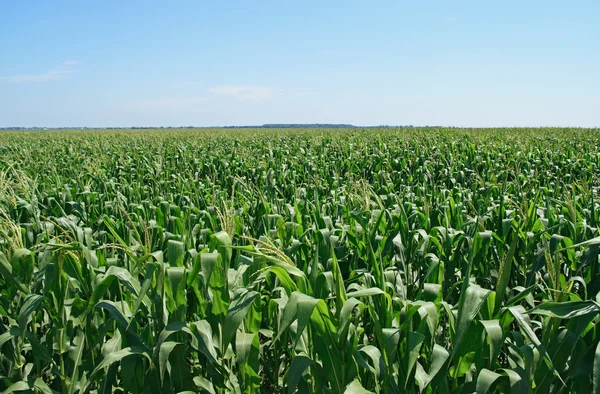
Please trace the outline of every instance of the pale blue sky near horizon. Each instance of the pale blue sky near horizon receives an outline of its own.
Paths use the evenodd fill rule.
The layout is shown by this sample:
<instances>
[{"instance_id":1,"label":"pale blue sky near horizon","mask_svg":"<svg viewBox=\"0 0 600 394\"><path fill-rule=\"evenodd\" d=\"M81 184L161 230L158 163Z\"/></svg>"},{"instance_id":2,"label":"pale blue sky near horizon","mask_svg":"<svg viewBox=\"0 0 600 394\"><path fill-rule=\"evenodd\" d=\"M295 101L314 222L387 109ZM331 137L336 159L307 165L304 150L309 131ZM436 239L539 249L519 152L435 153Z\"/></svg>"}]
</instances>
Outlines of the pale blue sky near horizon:
<instances>
[{"instance_id":1,"label":"pale blue sky near horizon","mask_svg":"<svg viewBox=\"0 0 600 394\"><path fill-rule=\"evenodd\" d=\"M0 126L87 127L260 125L266 123L345 123L364 125L525 126L600 127L600 1L507 1L503 2L465 1L256 1L100 1L0 1Z\"/></svg>"}]
</instances>

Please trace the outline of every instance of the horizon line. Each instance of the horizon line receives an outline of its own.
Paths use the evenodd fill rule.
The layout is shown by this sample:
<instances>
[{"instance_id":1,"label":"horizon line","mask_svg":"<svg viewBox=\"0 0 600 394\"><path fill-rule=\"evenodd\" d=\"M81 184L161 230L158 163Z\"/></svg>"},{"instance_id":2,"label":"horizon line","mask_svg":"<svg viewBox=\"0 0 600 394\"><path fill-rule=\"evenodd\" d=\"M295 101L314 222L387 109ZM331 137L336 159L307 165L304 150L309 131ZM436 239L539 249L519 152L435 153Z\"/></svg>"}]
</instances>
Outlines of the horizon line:
<instances>
[{"instance_id":1,"label":"horizon line","mask_svg":"<svg viewBox=\"0 0 600 394\"><path fill-rule=\"evenodd\" d=\"M543 128L587 129L598 129L600 126L559 126L547 125L527 126L523 125L503 126L468 126L446 125L414 125L410 124L400 125L356 125L344 123L267 123L260 125L222 125L200 126L189 125L187 126L86 126L6 126L0 127L0 130L66 130L70 129L91 130L126 129L208 129L231 128L300 128L448 128L471 129L508 128L528 129Z\"/></svg>"}]
</instances>

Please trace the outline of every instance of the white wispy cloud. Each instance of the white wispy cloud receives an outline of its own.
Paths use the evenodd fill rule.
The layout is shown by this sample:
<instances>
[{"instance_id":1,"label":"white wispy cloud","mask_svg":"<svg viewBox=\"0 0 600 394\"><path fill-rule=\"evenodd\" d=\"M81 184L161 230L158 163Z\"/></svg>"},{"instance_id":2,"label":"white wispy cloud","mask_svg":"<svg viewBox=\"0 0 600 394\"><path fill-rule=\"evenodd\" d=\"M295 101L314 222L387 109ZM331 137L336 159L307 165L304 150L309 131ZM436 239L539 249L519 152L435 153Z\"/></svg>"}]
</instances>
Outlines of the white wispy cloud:
<instances>
[{"instance_id":1,"label":"white wispy cloud","mask_svg":"<svg viewBox=\"0 0 600 394\"><path fill-rule=\"evenodd\" d=\"M311 95L315 93L313 90L305 88L294 88L290 91L292 95L297 96L304 96Z\"/></svg>"},{"instance_id":2,"label":"white wispy cloud","mask_svg":"<svg viewBox=\"0 0 600 394\"><path fill-rule=\"evenodd\" d=\"M58 66L45 72L36 74L18 74L6 76L0 76L0 82L3 83L17 84L26 83L41 83L61 79L70 74L75 73L79 71L73 66L79 65L81 62L74 60L70 60L64 62Z\"/></svg>"},{"instance_id":3,"label":"white wispy cloud","mask_svg":"<svg viewBox=\"0 0 600 394\"><path fill-rule=\"evenodd\" d=\"M165 98L147 99L143 99L135 101L130 104L129 108L138 111L155 111L170 110L168 111L177 110L182 111L198 109L205 105L207 103L211 101L210 98L204 97L163 97Z\"/></svg>"},{"instance_id":4,"label":"white wispy cloud","mask_svg":"<svg viewBox=\"0 0 600 394\"><path fill-rule=\"evenodd\" d=\"M268 99L274 96L277 90L268 86L250 86L246 85L244 86L222 85L207 89L205 92L216 95L234 97L240 100L261 100Z\"/></svg>"},{"instance_id":5,"label":"white wispy cloud","mask_svg":"<svg viewBox=\"0 0 600 394\"><path fill-rule=\"evenodd\" d=\"M201 94L186 96L171 96L151 98L141 98L127 103L124 108L138 112L155 113L165 111L174 113L193 112L209 112L224 105L244 106L244 102L257 102L269 99L276 95L281 98L303 96L313 94L313 91L305 88L279 89L267 86L255 85L221 85L202 90ZM194 82L186 82L170 85L171 88L182 87L188 87Z\"/></svg>"}]
</instances>

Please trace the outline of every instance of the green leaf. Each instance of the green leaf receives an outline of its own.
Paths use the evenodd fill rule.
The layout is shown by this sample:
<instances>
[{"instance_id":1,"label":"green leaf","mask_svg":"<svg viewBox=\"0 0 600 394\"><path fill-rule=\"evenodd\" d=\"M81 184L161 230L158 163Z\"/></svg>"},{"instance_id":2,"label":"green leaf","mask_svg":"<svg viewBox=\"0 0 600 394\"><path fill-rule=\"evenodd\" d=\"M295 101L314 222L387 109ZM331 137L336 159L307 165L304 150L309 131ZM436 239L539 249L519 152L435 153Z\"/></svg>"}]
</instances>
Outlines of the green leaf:
<instances>
[{"instance_id":1,"label":"green leaf","mask_svg":"<svg viewBox=\"0 0 600 394\"><path fill-rule=\"evenodd\" d=\"M247 253L253 256L259 256L268 262L274 264L274 265L283 269L290 275L298 277L305 277L304 272L292 265L273 256L265 254L255 251L248 251L244 249Z\"/></svg>"},{"instance_id":2,"label":"green leaf","mask_svg":"<svg viewBox=\"0 0 600 394\"><path fill-rule=\"evenodd\" d=\"M487 335L488 340L489 344L489 352L490 358L488 367L492 368L497 358L500 353L504 339L504 334L501 326L499 320L482 320L478 322L480 322L483 326Z\"/></svg>"},{"instance_id":3,"label":"green leaf","mask_svg":"<svg viewBox=\"0 0 600 394\"><path fill-rule=\"evenodd\" d=\"M515 371L510 369L501 369L502 374L508 377L511 389L511 393L516 394L526 394L530 391L525 378Z\"/></svg>"},{"instance_id":4,"label":"green leaf","mask_svg":"<svg viewBox=\"0 0 600 394\"><path fill-rule=\"evenodd\" d=\"M355 297L353 298L362 297L367 297L382 294L384 294L384 291L379 288L378 288L372 287L374 288L369 288L346 293L347 298L348 298Z\"/></svg>"},{"instance_id":5,"label":"green leaf","mask_svg":"<svg viewBox=\"0 0 600 394\"><path fill-rule=\"evenodd\" d=\"M267 270L263 272L259 278L265 277L269 274L272 273L276 275L279 281L281 286L285 289L287 295L290 296L293 292L298 290L296 283L292 279L286 270L278 266L270 266Z\"/></svg>"},{"instance_id":6,"label":"green leaf","mask_svg":"<svg viewBox=\"0 0 600 394\"><path fill-rule=\"evenodd\" d=\"M278 334L274 342L277 342L282 334L290 325L294 320L298 319L297 335L300 336L310 320L314 309L319 300L299 292L293 292L284 308L282 317L280 322Z\"/></svg>"},{"instance_id":7,"label":"green leaf","mask_svg":"<svg viewBox=\"0 0 600 394\"><path fill-rule=\"evenodd\" d=\"M134 304L132 311L132 318L129 323L130 325L137 313L142 303L147 296L147 294L151 287L154 273L155 270L160 269L159 264L154 262L149 262L145 265L146 271L144 280L142 283L140 291L138 296Z\"/></svg>"},{"instance_id":8,"label":"green leaf","mask_svg":"<svg viewBox=\"0 0 600 394\"><path fill-rule=\"evenodd\" d=\"M318 300L310 316L312 331L313 346L316 352L322 360L324 372L333 390L338 392L342 390L344 382L342 381L343 371L346 367L337 344L337 330L332 320L331 314L324 300Z\"/></svg>"},{"instance_id":9,"label":"green leaf","mask_svg":"<svg viewBox=\"0 0 600 394\"><path fill-rule=\"evenodd\" d=\"M7 394L20 391L24 391L27 390L32 391L33 387L32 386L29 382L25 381L19 381L17 382L12 384L12 385L2 392L2 394Z\"/></svg>"},{"instance_id":10,"label":"green leaf","mask_svg":"<svg viewBox=\"0 0 600 394\"><path fill-rule=\"evenodd\" d=\"M484 368L480 372L477 378L476 389L476 394L486 394L490 389L497 381L503 377L503 376L497 373Z\"/></svg>"},{"instance_id":11,"label":"green leaf","mask_svg":"<svg viewBox=\"0 0 600 394\"><path fill-rule=\"evenodd\" d=\"M161 383L164 384L164 376L167 366L171 352L175 350L176 347L182 347L184 348L179 350L185 352L186 345L184 343L171 341L166 341L168 342L163 342L160 346L158 358L159 364L159 371L160 375Z\"/></svg>"},{"instance_id":12,"label":"green leaf","mask_svg":"<svg viewBox=\"0 0 600 394\"><path fill-rule=\"evenodd\" d=\"M30 294L25 297L24 302L20 309L18 319L20 332L24 333L27 325L30 319L32 314L38 309L44 300L44 297L36 294Z\"/></svg>"},{"instance_id":13,"label":"green leaf","mask_svg":"<svg viewBox=\"0 0 600 394\"><path fill-rule=\"evenodd\" d=\"M227 312L223 328L222 345L223 352L225 351L230 343L231 343L242 321L246 316L256 298L258 297L259 293L255 291L246 291L233 300Z\"/></svg>"},{"instance_id":14,"label":"green leaf","mask_svg":"<svg viewBox=\"0 0 600 394\"><path fill-rule=\"evenodd\" d=\"M237 362L241 365L247 364L250 360L253 351L258 350L258 333L245 333L240 331L236 331L236 358Z\"/></svg>"},{"instance_id":15,"label":"green leaf","mask_svg":"<svg viewBox=\"0 0 600 394\"><path fill-rule=\"evenodd\" d=\"M213 384L208 380L200 376L195 376L193 379L194 384L199 388L202 389L199 393L207 393L214 394L215 390Z\"/></svg>"},{"instance_id":16,"label":"green leaf","mask_svg":"<svg viewBox=\"0 0 600 394\"><path fill-rule=\"evenodd\" d=\"M77 334L73 340L74 345L69 352L69 356L73 363L73 370L69 384L69 388L68 392L71 394L76 391L76 383L80 381L78 372L80 366L85 345L85 336L82 330L78 330Z\"/></svg>"},{"instance_id":17,"label":"green leaf","mask_svg":"<svg viewBox=\"0 0 600 394\"><path fill-rule=\"evenodd\" d=\"M509 282L512 268L513 260L517 247L519 240L518 234L513 233L513 235L509 250L508 251L501 262L500 266L500 270L498 280L496 287L495 312L499 311L502 305Z\"/></svg>"},{"instance_id":18,"label":"green leaf","mask_svg":"<svg viewBox=\"0 0 600 394\"><path fill-rule=\"evenodd\" d=\"M155 361L159 359L160 352L163 344L173 334L182 332L190 335L194 335L185 322L175 321L168 324L161 332L156 343L153 350L152 357Z\"/></svg>"},{"instance_id":19,"label":"green leaf","mask_svg":"<svg viewBox=\"0 0 600 394\"><path fill-rule=\"evenodd\" d=\"M179 241L173 240L169 240L167 243L167 261L171 267L183 267L183 262L185 255L185 247L184 243Z\"/></svg>"},{"instance_id":20,"label":"green leaf","mask_svg":"<svg viewBox=\"0 0 600 394\"><path fill-rule=\"evenodd\" d=\"M13 268L13 272L18 275L20 279L26 283L31 281L34 269L35 263L35 259L34 255L31 251L27 249L22 248L13 252L11 260L11 264Z\"/></svg>"},{"instance_id":21,"label":"green leaf","mask_svg":"<svg viewBox=\"0 0 600 394\"><path fill-rule=\"evenodd\" d=\"M515 319L523 331L535 346L543 358L544 362L547 366L559 380L562 385L566 385L564 381L557 370L554 367L552 361L545 348L525 318L526 312L522 306L513 306L508 308L508 309Z\"/></svg>"},{"instance_id":22,"label":"green leaf","mask_svg":"<svg viewBox=\"0 0 600 394\"><path fill-rule=\"evenodd\" d=\"M248 393L256 392L260 386L260 378L259 373L260 367L259 360L260 346L258 333L245 333L238 331L236 333L236 358L242 372L244 391Z\"/></svg>"},{"instance_id":23,"label":"green leaf","mask_svg":"<svg viewBox=\"0 0 600 394\"><path fill-rule=\"evenodd\" d=\"M102 353L103 357L106 357L110 354L118 351L122 348L121 344L122 340L120 331L116 329L112 337L103 344L102 349Z\"/></svg>"},{"instance_id":24,"label":"green leaf","mask_svg":"<svg viewBox=\"0 0 600 394\"><path fill-rule=\"evenodd\" d=\"M365 389L364 388L358 379L354 379L348 386L347 384L344 394L372 394L372 392Z\"/></svg>"},{"instance_id":25,"label":"green leaf","mask_svg":"<svg viewBox=\"0 0 600 394\"><path fill-rule=\"evenodd\" d=\"M22 293L29 294L29 288L23 284L17 275L13 274L13 270L11 265L5 255L0 251L0 274L4 277L7 282L12 282Z\"/></svg>"},{"instance_id":26,"label":"green leaf","mask_svg":"<svg viewBox=\"0 0 600 394\"><path fill-rule=\"evenodd\" d=\"M120 375L127 378L121 380L122 385L120 388L127 392L136 393L143 393L145 384L156 386L152 378L145 382L146 372L144 364L144 360L135 355L130 355L122 359L120 363ZM109 371L118 365L114 364L113 367L109 367Z\"/></svg>"},{"instance_id":27,"label":"green leaf","mask_svg":"<svg viewBox=\"0 0 600 394\"><path fill-rule=\"evenodd\" d=\"M346 291L344 287L344 283L343 276L340 269L333 244L331 244L331 252L333 267L332 266L335 285L335 293L336 309L338 316L342 309L342 307L348 298ZM356 293L354 296L356 297Z\"/></svg>"},{"instance_id":28,"label":"green leaf","mask_svg":"<svg viewBox=\"0 0 600 394\"><path fill-rule=\"evenodd\" d=\"M221 256L217 253L200 253L199 256L201 268L202 275L206 286L210 285L211 287L216 288L220 288L224 286L224 280L222 277ZM218 274L218 279L213 279L213 272L218 269L217 276Z\"/></svg>"},{"instance_id":29,"label":"green leaf","mask_svg":"<svg viewBox=\"0 0 600 394\"><path fill-rule=\"evenodd\" d=\"M600 342L599 342L596 347L595 351L593 369L593 393L595 394L599 394L600 392Z\"/></svg>"},{"instance_id":30,"label":"green leaf","mask_svg":"<svg viewBox=\"0 0 600 394\"><path fill-rule=\"evenodd\" d=\"M312 359L307 356L302 354L297 354L293 359L291 363L289 368L286 373L287 389L288 394L294 393L301 378L304 372L308 367L314 363Z\"/></svg>"},{"instance_id":31,"label":"green leaf","mask_svg":"<svg viewBox=\"0 0 600 394\"><path fill-rule=\"evenodd\" d=\"M90 379L82 389L81 392L86 392L92 382L91 377L97 373L101 370L110 366L114 363L119 362L125 357L132 355L136 355L145 357L149 362L152 366L152 362L150 356L144 347L137 346L131 346L123 349L117 352L110 354L101 361L94 369L90 374L89 379Z\"/></svg>"},{"instance_id":32,"label":"green leaf","mask_svg":"<svg viewBox=\"0 0 600 394\"><path fill-rule=\"evenodd\" d=\"M169 375L169 381L171 388L174 392L181 392L196 389L192 373L192 368L187 360L188 356L186 351L181 351L179 348L177 351L171 352L167 366L167 368Z\"/></svg>"},{"instance_id":33,"label":"green leaf","mask_svg":"<svg viewBox=\"0 0 600 394\"><path fill-rule=\"evenodd\" d=\"M192 327L195 327L196 331L194 334L199 341L197 349L208 358L212 362L216 363L217 354L215 348L216 346L213 340L213 335L211 327L209 323L205 319L197 322L192 323Z\"/></svg>"},{"instance_id":34,"label":"green leaf","mask_svg":"<svg viewBox=\"0 0 600 394\"><path fill-rule=\"evenodd\" d=\"M185 267L169 267L166 271L167 279L165 288L167 299L167 308L171 314L170 316L170 320L175 320L184 321L186 316L187 306L186 290Z\"/></svg>"},{"instance_id":35,"label":"green leaf","mask_svg":"<svg viewBox=\"0 0 600 394\"><path fill-rule=\"evenodd\" d=\"M425 339L425 335L415 332L409 332L407 344L408 348L408 354L406 368L406 374L405 387L408 387L408 383L413 369L419 357L420 350L423 343Z\"/></svg>"},{"instance_id":36,"label":"green leaf","mask_svg":"<svg viewBox=\"0 0 600 394\"><path fill-rule=\"evenodd\" d=\"M382 376L385 372L385 366L383 358L381 352L375 347L371 345L365 345L358 348L359 349L354 349L353 352L354 357L359 365L373 373L376 381L378 381L384 376ZM367 363L364 356L371 360L371 364Z\"/></svg>"},{"instance_id":37,"label":"green leaf","mask_svg":"<svg viewBox=\"0 0 600 394\"><path fill-rule=\"evenodd\" d=\"M219 253L223 259L223 264L228 268L231 262L232 254L233 250L232 249L232 242L230 236L225 231L221 231L216 233L211 236L211 240L214 244Z\"/></svg>"},{"instance_id":38,"label":"green leaf","mask_svg":"<svg viewBox=\"0 0 600 394\"><path fill-rule=\"evenodd\" d=\"M112 301L106 300L102 300L96 304L95 309L102 309L106 310L117 323L120 328L126 335L129 341L133 342L136 346L143 346L143 341L137 332L135 332L128 322L128 317L130 314L126 303L117 303ZM125 310L121 309L125 306Z\"/></svg>"},{"instance_id":39,"label":"green leaf","mask_svg":"<svg viewBox=\"0 0 600 394\"><path fill-rule=\"evenodd\" d=\"M567 249L579 248L577 247L588 246L599 245L600 243L600 236L599 236L580 243L567 246L556 251L560 252Z\"/></svg>"},{"instance_id":40,"label":"green leaf","mask_svg":"<svg viewBox=\"0 0 600 394\"><path fill-rule=\"evenodd\" d=\"M422 385L420 388L421 392L424 391L427 386L436 380L441 371L445 371L448 369L443 367L445 366L447 361L450 357L450 354L447 349L435 343L431 355L431 362L429 372L423 377L422 381ZM422 366L418 363L417 363L417 369Z\"/></svg>"},{"instance_id":41,"label":"green leaf","mask_svg":"<svg viewBox=\"0 0 600 394\"><path fill-rule=\"evenodd\" d=\"M528 312L530 314L537 314L562 319L569 319L590 314L596 314L600 313L600 305L594 301L590 300L585 301L577 301L555 302L548 301L539 305Z\"/></svg>"},{"instance_id":42,"label":"green leaf","mask_svg":"<svg viewBox=\"0 0 600 394\"><path fill-rule=\"evenodd\" d=\"M195 253L191 256L193 256L192 261L192 268L189 272L187 278L187 285L188 287L192 287L195 283L202 269L202 265L201 258L202 253L198 253L194 250Z\"/></svg>"},{"instance_id":43,"label":"green leaf","mask_svg":"<svg viewBox=\"0 0 600 394\"><path fill-rule=\"evenodd\" d=\"M352 315L353 311L358 308L360 310L364 308L364 304L355 298L350 297L343 305L340 315L340 318L338 328L338 332L341 340L345 340Z\"/></svg>"},{"instance_id":44,"label":"green leaf","mask_svg":"<svg viewBox=\"0 0 600 394\"><path fill-rule=\"evenodd\" d=\"M453 355L455 355L458 348L465 337L470 326L490 293L490 290L484 289L477 285L470 285L467 288L465 293L461 295L459 303L458 318L458 323L456 329L456 333L452 344L453 348Z\"/></svg>"},{"instance_id":45,"label":"green leaf","mask_svg":"<svg viewBox=\"0 0 600 394\"><path fill-rule=\"evenodd\" d=\"M88 303L88 312L105 296L113 280L116 279L136 297L140 295L140 286L138 281L133 277L131 273L124 268L116 266L109 266L100 283L95 286L91 297Z\"/></svg>"}]
</instances>

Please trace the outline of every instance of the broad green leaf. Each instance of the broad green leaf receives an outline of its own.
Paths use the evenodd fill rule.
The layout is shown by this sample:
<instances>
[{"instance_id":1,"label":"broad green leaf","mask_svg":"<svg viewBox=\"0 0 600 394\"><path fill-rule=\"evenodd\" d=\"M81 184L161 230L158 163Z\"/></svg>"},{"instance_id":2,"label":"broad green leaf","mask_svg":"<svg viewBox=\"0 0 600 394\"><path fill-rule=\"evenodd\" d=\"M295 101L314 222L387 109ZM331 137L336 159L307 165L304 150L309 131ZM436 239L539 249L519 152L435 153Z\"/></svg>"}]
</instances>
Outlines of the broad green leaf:
<instances>
[{"instance_id":1,"label":"broad green leaf","mask_svg":"<svg viewBox=\"0 0 600 394\"><path fill-rule=\"evenodd\" d=\"M216 364L218 363L217 359L218 355L215 349L219 346L214 342L212 329L209 323L205 319L197 322L191 323L195 330L194 334L197 339L198 343L195 348L204 355L210 361Z\"/></svg>"},{"instance_id":2,"label":"broad green leaf","mask_svg":"<svg viewBox=\"0 0 600 394\"><path fill-rule=\"evenodd\" d=\"M491 291L482 288L476 285L471 285L467 287L465 294L461 295L459 306L456 333L452 345L455 353L467 333L469 327L479 312L480 308L481 308L490 292Z\"/></svg>"},{"instance_id":3,"label":"broad green leaf","mask_svg":"<svg viewBox=\"0 0 600 394\"><path fill-rule=\"evenodd\" d=\"M349 292L345 295L349 298L354 297L354 298L361 297L367 297L382 294L384 294L384 291L378 288L368 288L366 289Z\"/></svg>"},{"instance_id":4,"label":"broad green leaf","mask_svg":"<svg viewBox=\"0 0 600 394\"><path fill-rule=\"evenodd\" d=\"M149 262L145 265L146 271L144 280L142 283L139 294L134 304L132 311L132 319L134 318L138 311L141 305L144 301L147 296L147 294L150 289L152 285L153 276L155 271L156 270L160 269L159 264L154 262ZM131 325L131 319L130 322Z\"/></svg>"},{"instance_id":5,"label":"broad green leaf","mask_svg":"<svg viewBox=\"0 0 600 394\"><path fill-rule=\"evenodd\" d=\"M553 373L559 380L562 385L565 385L564 381L557 370L553 367L552 361L545 348L525 318L526 312L523 307L519 306L513 306L508 308L511 314L513 315L519 326L535 346L539 352L542 356L545 364Z\"/></svg>"},{"instance_id":6,"label":"broad green leaf","mask_svg":"<svg viewBox=\"0 0 600 394\"><path fill-rule=\"evenodd\" d=\"M161 381L164 385L164 377L168 362L169 362L169 358L171 354L178 346L180 351L185 351L186 346L184 343L171 341L166 341L161 344L158 353L158 359L159 369Z\"/></svg>"},{"instance_id":7,"label":"broad green leaf","mask_svg":"<svg viewBox=\"0 0 600 394\"><path fill-rule=\"evenodd\" d=\"M116 279L136 297L140 295L140 286L138 281L133 277L131 273L124 268L116 266L110 266L107 270L102 279L95 287L92 295L88 303L88 311L90 311L106 294L113 280Z\"/></svg>"},{"instance_id":8,"label":"broad green leaf","mask_svg":"<svg viewBox=\"0 0 600 394\"><path fill-rule=\"evenodd\" d=\"M293 359L291 363L289 368L286 373L287 386L287 390L288 394L291 394L295 392L298 384L304 372L309 366L313 364L313 360L307 356L302 354L297 354Z\"/></svg>"},{"instance_id":9,"label":"broad green leaf","mask_svg":"<svg viewBox=\"0 0 600 394\"><path fill-rule=\"evenodd\" d=\"M122 348L121 344L122 340L121 338L121 334L119 330L115 330L115 331L111 339L105 341L102 347L102 353L103 357L107 357L110 354L118 351Z\"/></svg>"},{"instance_id":10,"label":"broad green leaf","mask_svg":"<svg viewBox=\"0 0 600 394\"><path fill-rule=\"evenodd\" d=\"M143 346L143 341L137 332L135 332L128 322L131 314L126 303L118 303L107 300L102 300L96 304L95 309L104 309L110 314L111 318L115 320L123 332L127 336L128 340L137 346ZM125 310L121 309L125 306Z\"/></svg>"},{"instance_id":11,"label":"broad green leaf","mask_svg":"<svg viewBox=\"0 0 600 394\"><path fill-rule=\"evenodd\" d=\"M167 279L165 288L167 299L167 308L171 314L170 320L177 320L181 321L185 320L186 310L187 312L186 283L185 275L186 273L185 267L169 267L166 271Z\"/></svg>"},{"instance_id":12,"label":"broad green leaf","mask_svg":"<svg viewBox=\"0 0 600 394\"><path fill-rule=\"evenodd\" d=\"M44 300L44 297L36 294L30 294L25 297L24 302L20 309L18 319L19 325L19 329L23 334L30 319L32 314L38 309Z\"/></svg>"},{"instance_id":13,"label":"broad green leaf","mask_svg":"<svg viewBox=\"0 0 600 394\"><path fill-rule=\"evenodd\" d=\"M71 379L69 383L69 394L75 393L76 387L76 383L79 382L79 367L81 363L84 350L85 346L85 336L82 330L78 330L77 334L73 340L74 346L71 348L69 356L73 363L73 371L71 375Z\"/></svg>"},{"instance_id":14,"label":"broad green leaf","mask_svg":"<svg viewBox=\"0 0 600 394\"><path fill-rule=\"evenodd\" d=\"M125 348L117 352L110 354L101 361L94 369L90 374L89 379L101 370L110 366L114 363L119 362L125 357L132 355L142 356L146 358L150 364L152 364L150 356L144 348L138 346L134 346ZM92 382L92 379L82 388L82 392L86 392L89 386Z\"/></svg>"},{"instance_id":15,"label":"broad green leaf","mask_svg":"<svg viewBox=\"0 0 600 394\"><path fill-rule=\"evenodd\" d=\"M478 322L480 322L483 326L485 330L487 337L489 345L490 365L489 363L488 367L492 368L497 358L500 353L504 339L504 335L499 320L482 320Z\"/></svg>"},{"instance_id":16,"label":"broad green leaf","mask_svg":"<svg viewBox=\"0 0 600 394\"><path fill-rule=\"evenodd\" d=\"M242 321L246 316L256 298L258 297L259 293L255 291L246 291L233 300L226 315L223 329L222 344L222 348L224 351L234 338L235 337L235 333L238 329Z\"/></svg>"},{"instance_id":17,"label":"broad green leaf","mask_svg":"<svg viewBox=\"0 0 600 394\"><path fill-rule=\"evenodd\" d=\"M594 301L588 300L586 301L576 301L554 302L548 301L541 304L528 312L530 314L538 314L561 319L570 319L576 317L583 316L587 314L596 314L600 313L600 305Z\"/></svg>"},{"instance_id":18,"label":"broad green leaf","mask_svg":"<svg viewBox=\"0 0 600 394\"><path fill-rule=\"evenodd\" d=\"M185 255L185 246L183 242L173 240L169 240L167 244L167 261L171 267L183 267L183 262Z\"/></svg>"},{"instance_id":19,"label":"broad green leaf","mask_svg":"<svg viewBox=\"0 0 600 394\"><path fill-rule=\"evenodd\" d=\"M119 365L114 364L109 369L119 366L121 376L127 377L121 381L122 388L128 392L134 392L132 393L142 392L145 385L144 383L157 387L153 379L146 375L146 368L144 364L144 360L136 355L132 355L122 358Z\"/></svg>"},{"instance_id":20,"label":"broad green leaf","mask_svg":"<svg viewBox=\"0 0 600 394\"><path fill-rule=\"evenodd\" d=\"M385 373L385 366L383 358L381 352L375 347L371 345L366 345L354 350L353 353L354 357L359 365L373 373L376 380L377 381L384 377L381 375ZM366 358L371 361L370 365L367 361Z\"/></svg>"},{"instance_id":21,"label":"broad green leaf","mask_svg":"<svg viewBox=\"0 0 600 394\"><path fill-rule=\"evenodd\" d=\"M229 267L231 261L232 255L232 242L230 236L224 231L220 231L220 232L213 234L211 238L214 243L218 251L223 257L223 262L226 267Z\"/></svg>"},{"instance_id":22,"label":"broad green leaf","mask_svg":"<svg viewBox=\"0 0 600 394\"><path fill-rule=\"evenodd\" d=\"M13 252L11 263L14 273L18 275L23 282L27 283L31 281L34 269L35 263L35 259L34 255L31 251L27 249L22 248Z\"/></svg>"},{"instance_id":23,"label":"broad green leaf","mask_svg":"<svg viewBox=\"0 0 600 394\"><path fill-rule=\"evenodd\" d=\"M258 374L260 367L259 361L260 345L258 335L258 333L245 333L238 331L236 333L236 344L235 348L236 352L236 358L242 372L243 378L244 390L247 392L255 392L260 386L260 378Z\"/></svg>"},{"instance_id":24,"label":"broad green leaf","mask_svg":"<svg viewBox=\"0 0 600 394\"><path fill-rule=\"evenodd\" d=\"M328 380L334 390L341 391L344 383L342 380L344 366L337 341L337 330L332 320L331 314L324 300L318 300L310 316L311 326L313 329L313 345L316 352L323 362L323 369Z\"/></svg>"},{"instance_id":25,"label":"broad green leaf","mask_svg":"<svg viewBox=\"0 0 600 394\"><path fill-rule=\"evenodd\" d=\"M283 333L290 325L293 321L298 320L298 325L297 332L298 338L311 319L313 311L319 300L299 292L293 292L288 301L284 309L282 317L280 322L278 335L275 340L276 343Z\"/></svg>"},{"instance_id":26,"label":"broad green leaf","mask_svg":"<svg viewBox=\"0 0 600 394\"><path fill-rule=\"evenodd\" d=\"M359 309L364 308L364 304L355 298L349 298L344 304L341 311L340 315L340 319L338 327L338 332L340 335L340 339L343 340L345 339L345 333L347 333L348 327L350 323L350 319L352 314L355 309Z\"/></svg>"},{"instance_id":27,"label":"broad green leaf","mask_svg":"<svg viewBox=\"0 0 600 394\"><path fill-rule=\"evenodd\" d=\"M480 372L477 378L476 389L477 394L486 394L490 389L498 380L502 378L502 375L492 371L484 368Z\"/></svg>"},{"instance_id":28,"label":"broad green leaf","mask_svg":"<svg viewBox=\"0 0 600 394\"><path fill-rule=\"evenodd\" d=\"M367 390L363 387L358 379L353 380L348 386L347 384L344 394L371 394L372 392Z\"/></svg>"},{"instance_id":29,"label":"broad green leaf","mask_svg":"<svg viewBox=\"0 0 600 394\"><path fill-rule=\"evenodd\" d=\"M509 249L500 264L499 270L500 270L496 287L495 312L499 311L504 301L504 297L508 286L511 274L512 269L513 259L518 246L519 240L518 234L513 234L511 243Z\"/></svg>"},{"instance_id":30,"label":"broad green leaf","mask_svg":"<svg viewBox=\"0 0 600 394\"><path fill-rule=\"evenodd\" d=\"M29 293L29 289L22 283L18 276L13 274L13 270L11 265L5 255L0 251L0 272L6 281L14 282L12 283L21 291L26 294Z\"/></svg>"},{"instance_id":31,"label":"broad green leaf","mask_svg":"<svg viewBox=\"0 0 600 394\"><path fill-rule=\"evenodd\" d=\"M596 346L593 365L593 393L596 394L600 393L600 341L597 346Z\"/></svg>"},{"instance_id":32,"label":"broad green leaf","mask_svg":"<svg viewBox=\"0 0 600 394\"><path fill-rule=\"evenodd\" d=\"M2 394L7 394L15 392L26 391L33 391L33 387L32 386L29 382L25 381L19 381L17 382L12 384L12 385L2 392Z\"/></svg>"},{"instance_id":33,"label":"broad green leaf","mask_svg":"<svg viewBox=\"0 0 600 394\"><path fill-rule=\"evenodd\" d=\"M511 389L511 393L520 394L525 394L530 391L525 378L515 371L510 369L501 369L502 374L508 376Z\"/></svg>"},{"instance_id":34,"label":"broad green leaf","mask_svg":"<svg viewBox=\"0 0 600 394\"><path fill-rule=\"evenodd\" d=\"M405 383L405 387L408 387L408 383L413 369L419 357L419 353L424 341L425 337L423 334L415 332L409 332L408 335L407 346L408 356L406 360L406 367L405 374L406 378Z\"/></svg>"}]
</instances>

